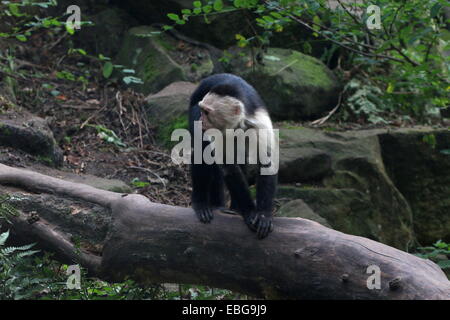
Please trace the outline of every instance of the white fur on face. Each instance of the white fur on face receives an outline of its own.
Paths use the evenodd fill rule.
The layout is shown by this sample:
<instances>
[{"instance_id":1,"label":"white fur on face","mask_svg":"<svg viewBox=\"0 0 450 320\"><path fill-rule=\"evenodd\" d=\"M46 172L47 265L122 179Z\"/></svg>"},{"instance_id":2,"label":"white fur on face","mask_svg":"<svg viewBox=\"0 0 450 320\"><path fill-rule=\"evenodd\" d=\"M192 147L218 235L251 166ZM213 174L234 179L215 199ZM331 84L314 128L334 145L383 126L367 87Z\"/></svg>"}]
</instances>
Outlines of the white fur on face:
<instances>
[{"instance_id":1,"label":"white fur on face","mask_svg":"<svg viewBox=\"0 0 450 320\"><path fill-rule=\"evenodd\" d=\"M245 109L243 103L239 100L230 96L221 96L214 93L208 93L199 104L199 105L202 110L202 115L201 119L203 123L202 124L204 130L215 128L222 131L226 129L233 129L238 127L245 117Z\"/></svg>"},{"instance_id":2,"label":"white fur on face","mask_svg":"<svg viewBox=\"0 0 450 320\"><path fill-rule=\"evenodd\" d=\"M255 129L263 129L263 133L258 131L258 147L263 150L267 150L270 154L272 151L277 150L275 138L273 130L272 122L269 115L266 110L262 109L255 111L253 116L246 119L248 124L244 127L251 127ZM248 157L250 161L255 161L259 158L255 148L250 148L249 152Z\"/></svg>"}]
</instances>

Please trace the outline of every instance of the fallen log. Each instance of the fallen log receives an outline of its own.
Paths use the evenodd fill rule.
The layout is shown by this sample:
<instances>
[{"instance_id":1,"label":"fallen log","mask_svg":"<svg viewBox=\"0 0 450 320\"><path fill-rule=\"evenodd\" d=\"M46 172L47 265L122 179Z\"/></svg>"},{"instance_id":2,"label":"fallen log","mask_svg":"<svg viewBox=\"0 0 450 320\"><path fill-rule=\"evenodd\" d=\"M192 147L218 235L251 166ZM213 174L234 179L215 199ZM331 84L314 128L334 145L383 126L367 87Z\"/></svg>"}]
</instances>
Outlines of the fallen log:
<instances>
[{"instance_id":1,"label":"fallen log","mask_svg":"<svg viewBox=\"0 0 450 320\"><path fill-rule=\"evenodd\" d=\"M129 277L143 283L174 283L203 284L215 287L226 288L258 297L282 299L450 299L450 283L440 268L432 262L368 239L349 235L327 228L315 222L298 218L275 218L275 231L261 241L247 228L240 217L217 213L212 223L207 225L200 223L191 209L153 203L143 196L135 194L122 194L101 190L82 184L69 182L37 173L0 164L0 184L11 184L35 191L55 193L99 204L111 210L112 220L100 260L87 255L74 256L68 243L59 253L67 252L70 258L87 267L96 269L100 278L119 281ZM56 228L40 226L45 235L39 238L49 247L55 247L58 239L65 242L69 237L57 233ZM373 274L369 272L373 266L380 269L380 287L369 289ZM24 232L37 232L30 221L30 230L22 225L26 220L23 216L20 221L15 220L14 224Z\"/></svg>"}]
</instances>

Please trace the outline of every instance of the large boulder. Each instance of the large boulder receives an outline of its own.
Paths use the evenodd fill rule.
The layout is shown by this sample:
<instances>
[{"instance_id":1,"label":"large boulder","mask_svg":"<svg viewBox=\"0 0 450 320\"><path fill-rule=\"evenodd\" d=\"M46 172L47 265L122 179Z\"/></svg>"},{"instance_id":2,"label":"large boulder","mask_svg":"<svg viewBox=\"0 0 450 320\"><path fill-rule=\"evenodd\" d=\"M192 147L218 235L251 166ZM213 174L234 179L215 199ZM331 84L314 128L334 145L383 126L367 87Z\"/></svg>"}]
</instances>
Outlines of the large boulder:
<instances>
[{"instance_id":1,"label":"large boulder","mask_svg":"<svg viewBox=\"0 0 450 320\"><path fill-rule=\"evenodd\" d=\"M416 245L416 239L422 244L430 244L440 239L450 242L450 132L444 129L422 128L396 129L380 129L340 132L332 132L301 127L290 127L280 129L280 169L279 173L281 185L278 192L280 198L301 199L317 214L328 222L332 227L341 231L370 238L403 249ZM287 182L296 184L286 186Z\"/></svg>"},{"instance_id":2,"label":"large boulder","mask_svg":"<svg viewBox=\"0 0 450 320\"><path fill-rule=\"evenodd\" d=\"M135 76L142 80L144 84L138 84L132 85L135 89L146 94L156 92L173 82L180 81L197 81L209 75L213 72L214 66L208 50L202 48L189 46L188 44L175 39L169 35L151 27L147 26L141 26L130 29L125 36L120 50L116 59L118 63L135 70Z\"/></svg>"},{"instance_id":3,"label":"large boulder","mask_svg":"<svg viewBox=\"0 0 450 320\"><path fill-rule=\"evenodd\" d=\"M157 93L147 96L145 100L146 104L146 109L150 119L153 123L166 124L182 116L187 116L190 97L197 86L195 83L179 81L181 82L175 82L169 85Z\"/></svg>"},{"instance_id":4,"label":"large boulder","mask_svg":"<svg viewBox=\"0 0 450 320\"><path fill-rule=\"evenodd\" d=\"M404 249L407 247L407 242L401 238L407 233L409 240L411 237L411 230L399 231L398 239L394 232L395 228L383 231L379 230L380 228L373 216L376 214L376 209L372 203L369 195L355 189L319 188L307 186L298 186L280 185L277 192L277 197L285 199L294 199L280 208L282 216L286 215L287 210L290 217L298 217L310 219L343 232L366 237L378 241ZM306 216L294 207L298 198L309 206L314 213ZM284 207L288 205L288 210Z\"/></svg>"},{"instance_id":5,"label":"large boulder","mask_svg":"<svg viewBox=\"0 0 450 320\"><path fill-rule=\"evenodd\" d=\"M383 160L389 174L396 186L408 201L412 209L414 226L419 242L423 244L429 244L440 239L446 242L450 242L450 131L445 129L435 130L428 128L407 130L397 132L384 133L379 136L380 140Z\"/></svg>"},{"instance_id":6,"label":"large boulder","mask_svg":"<svg viewBox=\"0 0 450 320\"><path fill-rule=\"evenodd\" d=\"M320 60L293 50L278 48L269 48L262 58L262 63L254 63L250 54L240 55L241 49L232 50L236 57L231 62L231 71L243 77L253 85L258 91L267 105L272 116L277 119L284 120L310 119L317 118L333 108L337 104L341 87L339 82L332 72Z\"/></svg>"},{"instance_id":7,"label":"large boulder","mask_svg":"<svg viewBox=\"0 0 450 320\"><path fill-rule=\"evenodd\" d=\"M319 149L306 147L304 148L301 147L297 148L281 148L280 153L281 165L279 173L279 179L284 182L297 182L315 180L321 179L331 172L331 158L329 154Z\"/></svg>"},{"instance_id":8,"label":"large boulder","mask_svg":"<svg viewBox=\"0 0 450 320\"><path fill-rule=\"evenodd\" d=\"M414 239L411 208L408 203L392 182L386 171L382 160L378 135L382 131L338 132L328 132L320 130L300 127L296 128L280 128L280 183L298 182L299 186L280 186L278 196L294 199L301 199L333 227L341 231L370 238L403 249L411 245ZM287 153L289 157L283 157Z\"/></svg>"},{"instance_id":9,"label":"large boulder","mask_svg":"<svg viewBox=\"0 0 450 320\"><path fill-rule=\"evenodd\" d=\"M162 90L155 94L151 94L145 99L146 103L145 107L150 120L158 129L157 139L159 143L166 147L170 148L176 143L171 141L171 134L175 129L188 128L188 108L191 95L197 86L193 83L179 81L181 82L175 82L169 85Z\"/></svg>"}]
</instances>

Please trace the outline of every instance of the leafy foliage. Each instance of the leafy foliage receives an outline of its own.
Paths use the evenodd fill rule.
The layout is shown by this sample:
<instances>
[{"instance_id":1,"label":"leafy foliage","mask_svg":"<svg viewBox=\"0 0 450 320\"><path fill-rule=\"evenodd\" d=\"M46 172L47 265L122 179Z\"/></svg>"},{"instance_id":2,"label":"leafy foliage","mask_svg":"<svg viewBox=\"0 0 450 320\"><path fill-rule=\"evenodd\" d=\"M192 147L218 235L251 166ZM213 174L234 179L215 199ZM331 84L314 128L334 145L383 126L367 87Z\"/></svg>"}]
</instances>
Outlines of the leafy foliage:
<instances>
[{"instance_id":1,"label":"leafy foliage","mask_svg":"<svg viewBox=\"0 0 450 320\"><path fill-rule=\"evenodd\" d=\"M21 299L29 297L29 289L40 282L38 279L31 279L27 277L22 277L20 273L20 269L23 265L26 257L28 257L38 252L34 250L29 250L35 245L33 244L18 247L6 246L5 243L9 236L9 231L0 234L0 298L7 299Z\"/></svg>"},{"instance_id":2,"label":"leafy foliage","mask_svg":"<svg viewBox=\"0 0 450 320\"><path fill-rule=\"evenodd\" d=\"M327 0L307 0L303 1L285 0L268 1L256 0L239 0L211 1L194 1L192 5L194 9L183 9L180 14L169 13L167 17L179 25L186 24L192 16L203 16L208 24L208 15L217 14L234 11L251 11L255 17L254 23L258 28L255 34L236 34L237 46L267 46L275 35L294 25L310 32L310 42L320 39L328 40L333 46L322 57L327 63L339 47L340 53L345 59L339 67L356 71L367 79L367 83L349 97L348 105L351 109L365 114L370 122L383 122L382 118L378 115L382 104L397 111L406 111L422 119L432 109L444 107L450 104L450 71L449 56L443 52L450 49L450 31L446 29L446 23L443 8L450 6L448 0L424 0L401 1L380 0L360 2L337 1L337 8L330 8ZM369 10L374 4L380 9L380 23L373 28L371 23L377 19L376 12ZM305 51L310 51L311 45L306 42L302 45ZM357 85L350 82L348 89Z\"/></svg>"},{"instance_id":3,"label":"leafy foliage","mask_svg":"<svg viewBox=\"0 0 450 320\"><path fill-rule=\"evenodd\" d=\"M19 300L22 299L41 299L46 300L51 299L98 300L96 299L117 300L140 299L154 299L159 298L164 291L157 285L144 288L138 286L131 280L120 283L115 283L111 284L97 279L87 278L85 272L82 273L83 284L81 290L68 290L66 285L67 279L66 271L68 266L57 262L51 259L51 255L47 254L39 256L34 255L39 251L33 250L29 250L35 245L33 244L17 247L6 247L5 243L9 236L9 232L0 234L0 300L9 299Z\"/></svg>"},{"instance_id":4,"label":"leafy foliage","mask_svg":"<svg viewBox=\"0 0 450 320\"><path fill-rule=\"evenodd\" d=\"M388 111L388 108L381 99L382 91L377 87L365 84L355 79L349 81L344 88L344 92L348 94L348 97L346 101L347 109L346 107L347 116L348 118L350 113L358 118L363 118L371 123L386 123L386 120L382 116L382 112Z\"/></svg>"},{"instance_id":5,"label":"leafy foliage","mask_svg":"<svg viewBox=\"0 0 450 320\"><path fill-rule=\"evenodd\" d=\"M432 260L438 264L442 269L450 269L450 259L449 261L450 253L450 244L444 242L440 240L431 246L425 247L419 247L418 250L419 251L416 255L422 258Z\"/></svg>"},{"instance_id":6,"label":"leafy foliage","mask_svg":"<svg viewBox=\"0 0 450 320\"><path fill-rule=\"evenodd\" d=\"M39 251L31 249L35 244L20 246L5 246L6 242L9 237L9 231L0 234L0 300L40 299L45 300L126 300L149 299L191 299L196 300L234 298L236 295L227 290L209 288L202 286L172 286L172 288L156 284L143 287L138 285L130 279L120 283L110 283L94 278L89 278L83 268L81 276L81 289L67 289L67 266L52 259L52 254L46 253L36 255Z\"/></svg>"}]
</instances>

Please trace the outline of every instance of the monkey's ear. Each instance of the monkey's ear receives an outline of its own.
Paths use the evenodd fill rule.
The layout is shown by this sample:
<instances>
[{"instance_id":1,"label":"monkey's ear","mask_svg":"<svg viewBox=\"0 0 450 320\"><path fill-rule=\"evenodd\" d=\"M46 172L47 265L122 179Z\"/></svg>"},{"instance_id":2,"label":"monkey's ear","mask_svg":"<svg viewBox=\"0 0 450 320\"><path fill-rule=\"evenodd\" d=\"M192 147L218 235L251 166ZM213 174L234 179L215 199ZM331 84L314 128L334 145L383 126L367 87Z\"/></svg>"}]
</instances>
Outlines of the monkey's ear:
<instances>
[{"instance_id":1,"label":"monkey's ear","mask_svg":"<svg viewBox=\"0 0 450 320\"><path fill-rule=\"evenodd\" d=\"M241 107L240 105L236 105L234 108L234 114L236 115L240 115L242 111Z\"/></svg>"},{"instance_id":2,"label":"monkey's ear","mask_svg":"<svg viewBox=\"0 0 450 320\"><path fill-rule=\"evenodd\" d=\"M199 104L200 108L205 111L210 112L214 111L214 109L210 106L208 106L204 104Z\"/></svg>"}]
</instances>

